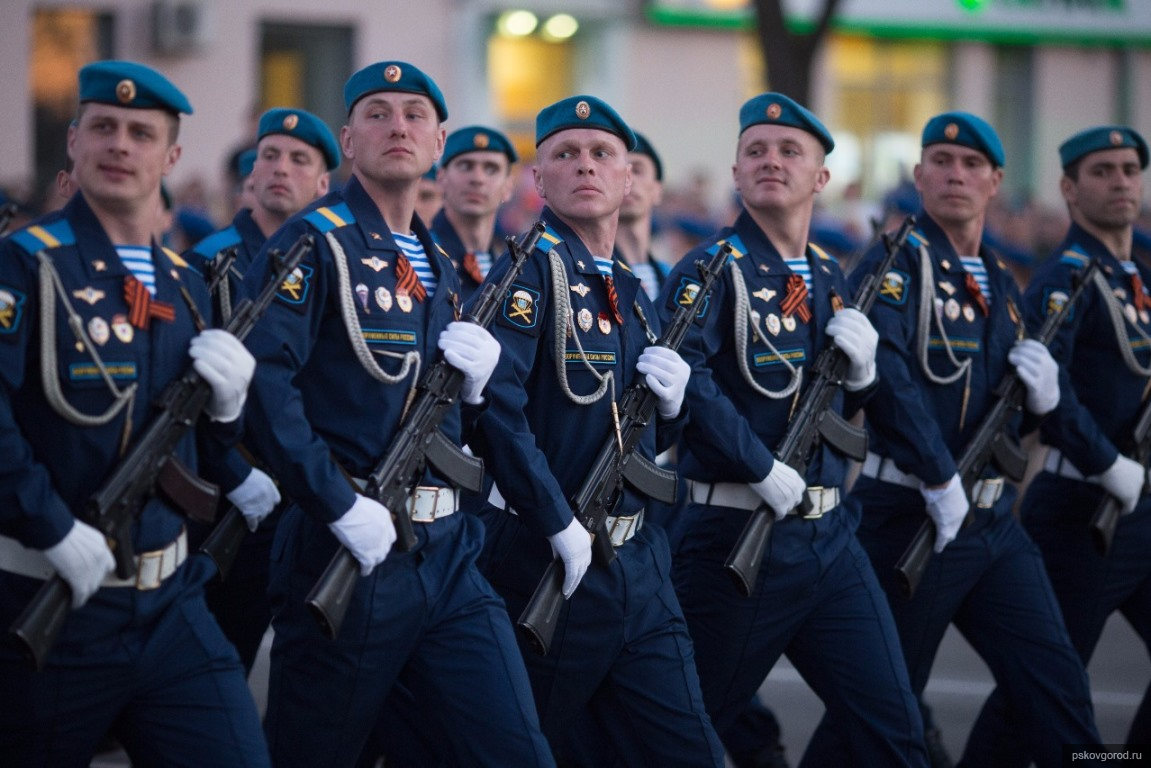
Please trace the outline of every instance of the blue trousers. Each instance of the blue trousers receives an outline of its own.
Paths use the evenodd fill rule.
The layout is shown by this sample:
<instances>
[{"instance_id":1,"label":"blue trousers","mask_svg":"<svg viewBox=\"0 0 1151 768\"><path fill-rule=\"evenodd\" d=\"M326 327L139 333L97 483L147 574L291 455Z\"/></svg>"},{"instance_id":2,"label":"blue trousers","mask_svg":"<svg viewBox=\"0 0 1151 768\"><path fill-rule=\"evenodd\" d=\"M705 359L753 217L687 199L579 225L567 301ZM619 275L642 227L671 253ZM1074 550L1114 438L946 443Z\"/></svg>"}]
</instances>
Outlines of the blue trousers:
<instances>
[{"instance_id":1,"label":"blue trousers","mask_svg":"<svg viewBox=\"0 0 1151 768\"><path fill-rule=\"evenodd\" d=\"M1042 553L1050 580L1058 599L1072 643L1084 664L1088 663L1111 614L1119 610L1151 652L1151 531L1151 498L1145 498L1132 514L1121 517L1108 558L1095 553L1089 530L1089 521L1102 495L1098 486L1045 473L1033 480L1021 506L1021 517L1027 530ZM1029 761L1028 743L1018 737L1018 720L1004 692L997 689L985 704L974 727L963 761L971 765L987 764L995 754L997 766L1028 765ZM1128 744L1151 743L1151 706L1146 692L1128 736Z\"/></svg>"},{"instance_id":2,"label":"blue trousers","mask_svg":"<svg viewBox=\"0 0 1151 768\"><path fill-rule=\"evenodd\" d=\"M744 598L722 566L750 514L746 511L692 504L686 513L697 521L686 537L676 564L676 583L692 635L704 697L717 729L722 733L729 729L781 655L786 654L810 687L836 717L860 766L926 766L921 715L912 692L890 611L865 553L853 536L840 525L790 518L775 524L770 545L753 594ZM836 545L829 547L815 541L820 537L840 537Z\"/></svg>"},{"instance_id":3,"label":"blue trousers","mask_svg":"<svg viewBox=\"0 0 1151 768\"><path fill-rule=\"evenodd\" d=\"M554 766L550 750L540 731L528 680L504 604L474 565L483 538L480 521L462 512L416 528L420 543L412 553L394 553L369 576L359 580L339 636L334 641L324 637L303 602L336 549L336 542L326 527L292 507L280 523L273 551L271 593L275 616L266 731L276 768L335 766L354 766L401 669L418 704L444 720L443 747L458 764L473 766Z\"/></svg>"},{"instance_id":4,"label":"blue trousers","mask_svg":"<svg viewBox=\"0 0 1151 768\"><path fill-rule=\"evenodd\" d=\"M36 672L11 654L0 655L0 762L7 768L23 767L86 768L104 736L113 731L136 766L269 768L271 764L261 731L257 710L236 652L224 636L205 605L201 586L212 568L204 558L194 556L158 590L143 593L129 588L103 588L81 609L72 613L44 671ZM10 599L28 600L29 589L40 582L4 574L0 579L4 616L11 618Z\"/></svg>"}]
</instances>

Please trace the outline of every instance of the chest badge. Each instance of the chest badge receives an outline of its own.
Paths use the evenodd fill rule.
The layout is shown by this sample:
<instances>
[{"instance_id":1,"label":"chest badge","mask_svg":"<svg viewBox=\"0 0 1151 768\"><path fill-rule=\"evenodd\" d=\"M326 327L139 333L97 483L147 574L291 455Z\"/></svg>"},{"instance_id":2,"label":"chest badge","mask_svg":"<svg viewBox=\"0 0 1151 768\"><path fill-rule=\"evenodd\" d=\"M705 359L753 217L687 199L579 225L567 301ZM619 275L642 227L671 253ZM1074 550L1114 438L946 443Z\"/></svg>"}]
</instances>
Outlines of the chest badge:
<instances>
[{"instance_id":1,"label":"chest badge","mask_svg":"<svg viewBox=\"0 0 1151 768\"><path fill-rule=\"evenodd\" d=\"M593 317L591 311L585 307L579 310L577 314L577 322L580 329L585 333L591 330L593 325Z\"/></svg>"},{"instance_id":2,"label":"chest badge","mask_svg":"<svg viewBox=\"0 0 1151 768\"><path fill-rule=\"evenodd\" d=\"M96 344L102 346L106 344L110 338L110 328L106 320L100 317L92 317L87 324L88 337Z\"/></svg>"},{"instance_id":3,"label":"chest badge","mask_svg":"<svg viewBox=\"0 0 1151 768\"><path fill-rule=\"evenodd\" d=\"M385 287L380 286L375 290L375 300L379 307L385 312L389 312L393 304L392 296L389 290Z\"/></svg>"},{"instance_id":4,"label":"chest badge","mask_svg":"<svg viewBox=\"0 0 1151 768\"><path fill-rule=\"evenodd\" d=\"M768 302L777 295L777 291L764 287L754 292L752 295L766 302Z\"/></svg>"},{"instance_id":5,"label":"chest badge","mask_svg":"<svg viewBox=\"0 0 1151 768\"><path fill-rule=\"evenodd\" d=\"M578 283L578 284L570 286L570 290L575 293L581 297L586 297L590 290L589 286L583 283Z\"/></svg>"},{"instance_id":6,"label":"chest badge","mask_svg":"<svg viewBox=\"0 0 1151 768\"><path fill-rule=\"evenodd\" d=\"M773 313L766 315L765 323L765 327L770 334L774 336L778 336L781 330L781 322L779 316Z\"/></svg>"},{"instance_id":7,"label":"chest badge","mask_svg":"<svg viewBox=\"0 0 1151 768\"><path fill-rule=\"evenodd\" d=\"M361 259L361 263L368 267L374 271L379 272L388 266L388 262L376 256L369 258Z\"/></svg>"},{"instance_id":8,"label":"chest badge","mask_svg":"<svg viewBox=\"0 0 1151 768\"><path fill-rule=\"evenodd\" d=\"M95 289L89 285L85 287L72 292L72 296L78 300L83 301L91 306L106 297L106 292Z\"/></svg>"}]
</instances>

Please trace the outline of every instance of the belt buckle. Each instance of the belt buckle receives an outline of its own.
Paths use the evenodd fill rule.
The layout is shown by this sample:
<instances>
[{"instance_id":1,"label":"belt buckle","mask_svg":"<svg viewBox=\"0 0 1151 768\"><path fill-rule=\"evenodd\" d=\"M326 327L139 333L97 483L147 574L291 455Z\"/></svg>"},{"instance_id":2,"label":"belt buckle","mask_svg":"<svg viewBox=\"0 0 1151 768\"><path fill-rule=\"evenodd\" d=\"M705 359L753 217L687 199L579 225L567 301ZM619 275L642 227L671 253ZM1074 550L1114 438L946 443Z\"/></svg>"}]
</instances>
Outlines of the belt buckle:
<instances>
[{"instance_id":1,"label":"belt buckle","mask_svg":"<svg viewBox=\"0 0 1151 768\"><path fill-rule=\"evenodd\" d=\"M1001 495L1004 481L1002 477L988 478L977 481L977 493L975 493L975 505L977 508L986 509L992 508Z\"/></svg>"},{"instance_id":2,"label":"belt buckle","mask_svg":"<svg viewBox=\"0 0 1151 768\"><path fill-rule=\"evenodd\" d=\"M151 591L159 588L163 580L163 560L168 548L142 553L137 557L137 568L135 588L140 591Z\"/></svg>"},{"instance_id":3,"label":"belt buckle","mask_svg":"<svg viewBox=\"0 0 1151 768\"><path fill-rule=\"evenodd\" d=\"M410 497L409 508L409 517L413 522L426 523L433 522L436 518L439 492L442 488L417 487ZM430 496L430 509L426 511L421 510L421 502Z\"/></svg>"},{"instance_id":4,"label":"belt buckle","mask_svg":"<svg viewBox=\"0 0 1151 768\"><path fill-rule=\"evenodd\" d=\"M609 531L609 537L612 543L613 547L618 547L623 545L631 537L633 529L639 516L639 514L620 517L615 517ZM622 533L617 537L617 531L621 531L622 524Z\"/></svg>"},{"instance_id":5,"label":"belt buckle","mask_svg":"<svg viewBox=\"0 0 1151 768\"><path fill-rule=\"evenodd\" d=\"M805 491L811 504L811 511L801 515L801 518L807 520L816 520L822 518L826 512L823 501L824 494L832 490L821 486L810 486Z\"/></svg>"}]
</instances>

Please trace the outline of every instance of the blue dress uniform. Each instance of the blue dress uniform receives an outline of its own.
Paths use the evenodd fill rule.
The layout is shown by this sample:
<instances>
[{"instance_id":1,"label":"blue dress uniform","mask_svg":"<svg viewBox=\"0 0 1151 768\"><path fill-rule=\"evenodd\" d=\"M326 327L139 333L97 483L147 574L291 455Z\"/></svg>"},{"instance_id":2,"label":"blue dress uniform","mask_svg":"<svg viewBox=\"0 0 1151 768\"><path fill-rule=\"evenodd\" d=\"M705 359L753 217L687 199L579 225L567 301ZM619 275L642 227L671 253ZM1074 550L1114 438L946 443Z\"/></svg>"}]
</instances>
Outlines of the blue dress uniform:
<instances>
[{"instance_id":1,"label":"blue dress uniform","mask_svg":"<svg viewBox=\"0 0 1151 768\"><path fill-rule=\"evenodd\" d=\"M18 545L41 550L60 540L83 505L118 462L125 432L132 440L148 422L161 389L189 368L188 346L197 329L180 291L186 289L206 316L209 304L205 283L177 254L153 246L151 257L156 267L157 301L172 305L174 320L153 319L147 328L130 325L124 285L129 273L82 195L76 195L63 209L18 232L0 244L0 378L4 394L0 414L0 446L6 458L0 478L0 620L6 628L31 599L50 570L31 576L29 553ZM157 582L155 569L142 567L138 586L106 586L70 615L43 671L33 673L8 645L0 649L0 750L6 765L85 765L110 729L140 764L269 766L258 717L240 661L205 606L202 587L213 571L205 557L186 558L185 518L161 498L150 498L140 513L131 533L137 554L165 564ZM88 417L106 413L115 400L94 358L70 331L65 303L71 306L117 389L137 388L122 410L104 423L85 427L67 414L69 407ZM59 290L49 293L53 306L43 307L44 280L36 255L43 251L59 276ZM177 456L189 469L196 470L195 436L189 434L178 447ZM44 384L45 367L58 384L61 400L47 396Z\"/></svg>"},{"instance_id":2,"label":"blue dress uniform","mask_svg":"<svg viewBox=\"0 0 1151 768\"><path fill-rule=\"evenodd\" d=\"M792 271L746 211L733 225L690 253L674 268L660 307L669 316L698 283L694 263L729 242L735 253L680 349L694 371L686 393L692 416L681 443L680 471L688 478L690 498L685 515L693 521L676 556L676 584L692 634L705 700L721 735L730 727L784 652L845 728L855 754L875 765L925 765L921 720L909 686L892 620L867 558L852 534L856 520L837 503L847 462L826 446L819 447L805 475L818 518L789 517L775 523L752 596L743 597L722 566L753 510L762 503L747 484L767 476L774 462L771 450L785 434L796 389L788 366L807 368L826 342L823 330L836 305L846 297L845 280L835 260L811 245L806 256L811 267L810 319L783 312ZM838 395L835 408L849 417L875 389Z\"/></svg>"},{"instance_id":3,"label":"blue dress uniform","mask_svg":"<svg viewBox=\"0 0 1151 768\"><path fill-rule=\"evenodd\" d=\"M1057 253L1036 272L1023 299L1027 326L1035 330L1069 296L1075 276L1093 256L1099 258L1110 299L1102 295L1098 284L1087 286L1050 348L1060 364L1060 405L1041 425L1041 439L1049 447L1044 470L1033 479L1019 509L1023 524L1040 549L1072 642L1085 664L1089 661L1110 614L1119 610L1146 644L1151 643L1151 504L1151 498L1145 495L1134 512L1121 516L1108 557L1099 556L1092 544L1088 523L1104 494L1096 477L1114 463L1120 449L1130 450L1131 435L1148 387L1147 371L1134 371L1126 364L1120 345L1128 345L1136 364L1146 369L1151 363L1147 336L1151 329L1147 308L1134 308L1150 299L1101 241L1074 223ZM997 765L1028 765L1027 748L1016 736L1019 716L1011 711L1002 690L997 690L984 706L966 753L976 760L994 754ZM1151 738L1151 717L1146 696L1128 736L1128 743L1147 743ZM1141 285L1151 284L1151 269L1134 261ZM1121 307L1122 323L1118 328L1107 306Z\"/></svg>"},{"instance_id":4,"label":"blue dress uniform","mask_svg":"<svg viewBox=\"0 0 1151 768\"><path fill-rule=\"evenodd\" d=\"M541 215L548 228L521 273L493 326L501 345L501 359L489 385L494 399L478 416L468 443L485 459L498 491L480 512L486 526L485 573L507 602L508 613L518 618L553 557L546 537L566 528L572 518L568 499L577 492L612 426L611 405L633 381L638 356L651 342L644 331L659 334L657 314L628 267L615 257L612 272L623 324L615 322L604 280L590 252L568 226L546 207ZM687 629L670 578L670 555L664 531L642 519L646 498L626 487L617 506L613 538L617 557L607 568L595 558L573 595L562 605L549 655L543 656L522 645L543 727L561 763L596 764L588 744L571 733L586 708L615 753L626 765L722 766L724 754L704 709ZM637 451L653 461L658 443L676 438L684 417L646 429ZM497 263L488 279L497 282L510 263L506 257ZM572 399L604 389L598 401L578 406ZM562 270L567 286L557 285L553 270ZM613 385L600 381L610 373Z\"/></svg>"},{"instance_id":5,"label":"blue dress uniform","mask_svg":"<svg viewBox=\"0 0 1151 768\"><path fill-rule=\"evenodd\" d=\"M955 475L957 458L994 401L994 389L1010 369L1007 354L1022 332L1019 292L1009 272L984 246L978 254L985 268L991 295L986 316L979 306L987 297L968 289L967 272L941 227L921 210L918 228L911 234L883 281L870 317L881 335L877 363L881 378L879 393L867 404L870 451L847 503L862 517L858 534L889 597L915 693L921 695L947 626L953 622L986 663L1018 716L1018 725L1040 766L1060 766L1060 743L1098 743L1085 670L1072 647L1037 550L1011 512L1016 492L990 465L970 496L972 523L931 560L912 599L905 598L898 583L894 566L927 517L919 482L937 486ZM851 279L856 284L873 271L885 253L879 245L867 253ZM823 750L834 740L835 720L825 718L813 740Z\"/></svg>"},{"instance_id":6,"label":"blue dress uniform","mask_svg":"<svg viewBox=\"0 0 1151 768\"><path fill-rule=\"evenodd\" d=\"M326 525L352 507L355 490L342 473L365 479L390 445L418 372L436 358L439 333L458 315L458 283L448 261L416 217L412 225L439 279L438 288L421 303L397 288L395 272L399 250L375 204L354 175L342 191L331 193L288 221L266 244L285 251L304 232L317 236L317 247L284 286L249 344L259 364L249 399L249 441L294 501L280 522L273 547L270 591L275 619L266 731L277 766L353 765L401 668L420 706L433 708L446 723L446 748L464 765L552 765L547 745L539 731L529 686L503 603L474 566L482 541L482 524L474 516L437 511L433 522L414 523L419 542L410 553L394 552L357 586L338 638L325 638L303 602L336 551L337 541ZM268 269L266 248L245 277L246 285L258 286ZM450 501L456 492L430 473L421 484ZM441 426L448 437L459 442L459 409L453 409ZM399 374L407 366L403 380L390 385L376 376ZM475 708L476 691L484 691L485 707Z\"/></svg>"},{"instance_id":7,"label":"blue dress uniform","mask_svg":"<svg viewBox=\"0 0 1151 768\"><path fill-rule=\"evenodd\" d=\"M433 219L430 229L437 242L447 254L457 273L461 286L461 298L465 303L477 292L483 281L473 253L468 252L442 208ZM489 251L494 259L503 247L497 247L500 239L495 235Z\"/></svg>"}]
</instances>

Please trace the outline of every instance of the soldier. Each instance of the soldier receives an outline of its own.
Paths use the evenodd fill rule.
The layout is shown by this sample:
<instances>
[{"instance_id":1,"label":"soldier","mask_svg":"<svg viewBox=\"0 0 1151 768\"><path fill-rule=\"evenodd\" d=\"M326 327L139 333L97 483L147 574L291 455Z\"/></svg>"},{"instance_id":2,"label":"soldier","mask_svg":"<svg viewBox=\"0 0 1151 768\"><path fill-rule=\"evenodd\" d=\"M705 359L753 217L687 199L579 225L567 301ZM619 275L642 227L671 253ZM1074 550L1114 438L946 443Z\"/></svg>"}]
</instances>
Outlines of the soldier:
<instances>
[{"instance_id":1,"label":"soldier","mask_svg":"<svg viewBox=\"0 0 1151 768\"><path fill-rule=\"evenodd\" d=\"M461 284L463 300L467 300L483 281L490 269L499 244L497 237L497 215L500 205L510 199L513 186L512 167L519 158L508 138L496 130L478 126L471 126L455 131L447 137L444 153L437 174L437 181L444 204L432 221L431 231L457 267Z\"/></svg>"},{"instance_id":2,"label":"soldier","mask_svg":"<svg viewBox=\"0 0 1151 768\"><path fill-rule=\"evenodd\" d=\"M895 628L876 579L853 533L856 520L839 506L847 460L821 444L804 477L771 453L785 433L806 367L831 340L850 357L850 372L832 407L850 417L876 389L875 331L859 311L842 308L848 291L836 262L807 240L815 199L830 178L824 157L835 147L831 135L815 115L785 95L765 92L743 104L733 177L744 209L734 224L692 251L674 269L661 297L661 312L668 313L692 299L695 284L691 264L729 243L734 255L685 340L684 356L693 368L687 395L692 417L680 445L680 470L689 480L688 516L693 522L676 557L676 583L693 638L705 699L718 731L725 735L783 652L842 725L855 761L870 765L925 766L922 726L899 651ZM740 594L722 566L752 513L766 503L775 512L774 530L750 598ZM812 511L802 516L797 508L805 494Z\"/></svg>"},{"instance_id":3,"label":"soldier","mask_svg":"<svg viewBox=\"0 0 1151 768\"><path fill-rule=\"evenodd\" d=\"M252 207L241 209L228 227L209 236L193 247L187 257L207 275L220 266L219 260L228 249L235 249L234 259L217 285L215 300L222 322L231 315L233 299L241 289L239 278L270 236L292 215L329 190L330 173L340 165L340 150L335 138L323 120L304 110L277 108L266 111L259 120L257 145L251 170L240 178L252 189ZM267 600L269 557L279 513L266 520L281 498L272 478L240 456L232 453L221 467L213 467L214 476L226 492L227 499L241 510L254 534L244 539L226 583L208 588L208 602L223 631L236 646L246 670L251 670L272 615ZM194 538L202 537L207 531L200 527Z\"/></svg>"},{"instance_id":4,"label":"soldier","mask_svg":"<svg viewBox=\"0 0 1151 768\"><path fill-rule=\"evenodd\" d=\"M213 389L202 427L222 441L236 431L255 361L235 337L221 330L198 331L195 320L210 309L203 279L177 254L157 246L154 233L161 180L179 159L179 114L193 111L186 97L160 73L134 62L100 61L79 70L79 113L67 136L77 194L63 207L0 243L0 345L4 466L0 479L0 619L7 628L53 571L70 586L73 609L41 672L33 672L7 644L0 652L0 751L8 766L85 765L111 729L137 764L270 766L257 714L239 659L205 606L202 589L212 570L204 558L189 559L183 510L158 496L146 500L132 528L136 578L116 578L106 537L80 518L86 503L153 415L159 393L192 364ZM195 472L195 435L188 433L173 456Z\"/></svg>"},{"instance_id":5,"label":"soldier","mask_svg":"<svg viewBox=\"0 0 1151 768\"><path fill-rule=\"evenodd\" d=\"M249 343L259 363L247 425L250 443L293 501L278 526L269 587L275 616L266 730L276 766L353 765L401 668L416 700L435 710L445 723L445 749L458 764L493 766L554 764L540 731L527 677L503 603L474 566L482 541L481 522L472 515L457 514L459 492L429 470L404 509L389 510L358 491L394 439L412 387L439 352L465 375L461 399L480 404L500 347L478 324L459 322L459 281L447 257L434 243L415 209L419 180L442 154L447 109L434 80L409 63L385 60L353 73L343 90L349 118L340 133L340 145L353 170L347 184L298 213L270 239L244 278L255 287L267 273L269 249L286 249L304 232L317 237L317 247L287 282ZM324 637L303 602L341 544L362 566L341 631L334 641ZM410 552L388 554L396 537L391 514L411 515L418 541ZM452 407L440 427L449 440L460 440L459 408ZM462 692L483 692L484 707Z\"/></svg>"},{"instance_id":6,"label":"soldier","mask_svg":"<svg viewBox=\"0 0 1151 768\"><path fill-rule=\"evenodd\" d=\"M641 375L659 398L657 425L645 431L636 451L650 462L659 443L675 437L686 415L680 407L689 369L673 350L648 345L658 330L654 309L614 246L619 209L630 183L627 152L635 143L632 131L611 106L592 96L572 96L545 108L537 115L535 185L546 204L542 216L547 228L495 322L503 353L491 383L492 403L478 415L469 443L487 462L496 487L480 512L487 526L486 571L513 616L519 616L554 555L563 561L564 596L550 652L544 657L522 644L543 727L561 763L599 765L609 757L590 754L605 743L627 765L723 766L723 752L703 708L690 643L670 578L670 554L663 531L644 522L645 497L626 486L607 523L615 556L610 565L591 563L591 539L568 506L606 438L612 434L615 400ZM587 712L601 733L587 740L573 735ZM510 263L506 258L496 264L488 280L498 280Z\"/></svg>"},{"instance_id":7,"label":"soldier","mask_svg":"<svg viewBox=\"0 0 1151 768\"><path fill-rule=\"evenodd\" d=\"M921 158L913 174L923 204L917 226L888 274L870 316L880 332L880 391L866 406L871 449L848 503L863 516L858 534L889 597L914 689L921 696L939 645L950 622L954 624L984 660L1017 714L1020 731L1040 767L1061 765L1061 744L1098 744L1085 671L1068 638L1037 550L1011 512L1016 493L991 464L968 496L957 470L957 459L993 403L997 386L1013 365L1026 389L1024 425L1012 425L1008 440L1056 407L1060 397L1056 366L1045 346L1031 339L1024 340L1018 290L1010 273L982 242L987 205L999 193L1005 156L996 131L977 115L951 111L931 118L923 129ZM911 600L902 594L894 566L927 518L936 524L935 551ZM813 738L811 751L829 764L838 720L827 716ZM853 274L853 283L868 274L882 254L873 248ZM970 508L973 522L963 527Z\"/></svg>"},{"instance_id":8,"label":"soldier","mask_svg":"<svg viewBox=\"0 0 1151 768\"><path fill-rule=\"evenodd\" d=\"M1072 642L1085 665L1089 661L1109 616L1119 610L1146 644L1151 642L1151 565L1147 555L1151 537L1151 508L1146 491L1146 469L1120 452L1131 450L1135 424L1146 405L1151 363L1146 347L1151 329L1151 297L1144 286L1151 281L1151 269L1132 258L1134 227L1143 199L1143 172L1148 164L1148 147L1141 135L1125 126L1098 126L1069 137L1059 148L1063 174L1059 185L1073 223L1055 254L1038 270L1024 296L1024 318L1034 330L1067 299L1078 273L1091 258L1099 258L1103 273L1087 287L1051 346L1059 367L1061 402L1041 426L1041 441L1049 447L1043 471L1032 480L1020 506L1021 519L1041 553ZM1011 709L1003 690L997 690L986 704L968 745L967 756L1006 766L1029 764L1026 746L1016 735L1024 719ZM1109 554L1102 556L1093 548L1088 524L1106 492L1120 501L1123 509ZM1151 743L1151 712L1146 694L1126 739L1130 745Z\"/></svg>"},{"instance_id":9,"label":"soldier","mask_svg":"<svg viewBox=\"0 0 1151 768\"><path fill-rule=\"evenodd\" d=\"M663 188L663 171L661 159L648 140L641 133L636 133L636 149L628 154L631 167L632 185L621 206L617 245L627 264L640 280L644 291L652 301L656 299L669 271L669 267L652 255L651 248L653 232L654 209L662 202Z\"/></svg>"}]
</instances>

